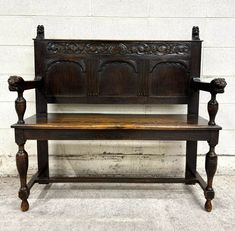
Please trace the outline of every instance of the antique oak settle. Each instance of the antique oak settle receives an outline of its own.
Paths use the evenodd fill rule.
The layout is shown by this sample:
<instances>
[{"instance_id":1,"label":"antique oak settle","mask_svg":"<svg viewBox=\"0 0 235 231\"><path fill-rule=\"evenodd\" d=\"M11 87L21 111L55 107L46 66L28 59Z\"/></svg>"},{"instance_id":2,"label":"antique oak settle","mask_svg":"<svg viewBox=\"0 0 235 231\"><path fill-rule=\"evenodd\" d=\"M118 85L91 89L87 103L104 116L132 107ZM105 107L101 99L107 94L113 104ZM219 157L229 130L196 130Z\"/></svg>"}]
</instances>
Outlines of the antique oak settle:
<instances>
[{"instance_id":1,"label":"antique oak settle","mask_svg":"<svg viewBox=\"0 0 235 231\"><path fill-rule=\"evenodd\" d=\"M86 40L68 40L44 39L44 28L41 24L37 28L37 36L34 40L35 62L35 79L31 81L26 81L20 76L11 76L8 81L10 91L16 91L18 96L15 102L15 106L19 121L11 127L15 129L15 140L19 148L15 158L20 178L19 198L22 200L21 211L27 211L29 207L28 200L31 187L36 183L46 184L60 182L142 182L199 184L203 190L206 199L205 208L208 212L212 210L211 202L214 197L214 191L211 184L217 168L217 156L215 152L215 147L218 142L219 131L221 127L215 124L215 118L218 108L216 97L217 93L223 93L226 83L224 79L215 79L208 83L200 81L201 46L202 42L199 37L199 27L193 27L192 34L192 40L182 41L130 41ZM180 140L186 141L186 163L185 178L111 177L53 177L49 175L48 152L48 140L95 140ZM188 108L187 114L151 115L117 114L47 113L47 107L48 103L55 104L182 104L187 104ZM28 155L24 148L26 140L37 140L38 171L27 183ZM196 170L197 144L198 140L207 141L209 145L209 151L206 155L205 167L208 181L204 181ZM24 90L36 89L36 114L24 120L24 115L26 108L26 101L23 96ZM199 90L206 91L211 94L211 99L208 103L209 122L198 115L199 97Z\"/></svg>"}]
</instances>

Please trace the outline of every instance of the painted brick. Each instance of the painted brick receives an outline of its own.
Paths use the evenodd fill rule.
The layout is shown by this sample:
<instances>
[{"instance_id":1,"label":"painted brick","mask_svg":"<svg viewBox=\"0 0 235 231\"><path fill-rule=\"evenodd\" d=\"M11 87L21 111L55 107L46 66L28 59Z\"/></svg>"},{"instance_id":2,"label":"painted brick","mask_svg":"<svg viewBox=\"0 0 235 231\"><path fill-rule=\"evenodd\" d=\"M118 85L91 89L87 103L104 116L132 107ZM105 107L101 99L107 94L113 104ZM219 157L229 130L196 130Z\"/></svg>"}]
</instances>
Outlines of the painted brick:
<instances>
[{"instance_id":1,"label":"painted brick","mask_svg":"<svg viewBox=\"0 0 235 231\"><path fill-rule=\"evenodd\" d=\"M73 176L82 175L84 176L91 175L95 176L100 175L131 176L151 176L164 177L168 176L171 177L175 176L182 177L184 176L185 156L172 156L164 157L166 156L135 155L131 156L119 155L109 155L105 154L103 155L97 155L92 159L86 155L80 155L71 157L50 156L50 175L62 175ZM16 176L18 175L15 164L15 156L6 156L0 155L0 176ZM230 174L235 174L234 170L235 158L227 156L220 156L218 164L217 175ZM37 170L36 156L29 156L29 165L28 174L30 175L34 174ZM205 156L198 156L197 170L205 177Z\"/></svg>"},{"instance_id":2,"label":"painted brick","mask_svg":"<svg viewBox=\"0 0 235 231\"><path fill-rule=\"evenodd\" d=\"M95 16L108 16L113 17L111 16L131 17L147 17L148 15L148 0L102 0L96 1L98 0L92 0L92 15Z\"/></svg>"},{"instance_id":3,"label":"painted brick","mask_svg":"<svg viewBox=\"0 0 235 231\"><path fill-rule=\"evenodd\" d=\"M118 18L106 17L103 17L99 18L93 18L92 29L92 36L93 38L104 39L136 39L136 40L141 39L147 39L149 34L148 23L148 19L142 18Z\"/></svg>"},{"instance_id":4,"label":"painted brick","mask_svg":"<svg viewBox=\"0 0 235 231\"><path fill-rule=\"evenodd\" d=\"M10 77L6 75L4 75L4 79L3 77L0 81L0 102L10 102L14 101L17 97L17 92L10 92L8 88L8 84L7 79ZM27 102L34 102L35 100L35 91L33 88L32 90L28 90L24 92L24 98L25 98ZM24 79L26 79L25 77Z\"/></svg>"},{"instance_id":5,"label":"painted brick","mask_svg":"<svg viewBox=\"0 0 235 231\"><path fill-rule=\"evenodd\" d=\"M208 18L207 20L206 18L206 23L204 36L202 37L204 41L204 46L207 47L235 47L235 18ZM234 9L235 11L235 6Z\"/></svg>"},{"instance_id":6,"label":"painted brick","mask_svg":"<svg viewBox=\"0 0 235 231\"><path fill-rule=\"evenodd\" d=\"M0 122L0 128L8 128L13 124L17 122L17 114L16 114L14 102L2 102L0 103L1 105ZM28 102L24 118L26 118L35 114L35 104L31 102Z\"/></svg>"},{"instance_id":7,"label":"painted brick","mask_svg":"<svg viewBox=\"0 0 235 231\"><path fill-rule=\"evenodd\" d=\"M38 17L34 17L33 20L33 28L36 33L36 29L37 25L39 25L43 24L45 29L45 37L48 38L72 39L89 39L93 37L91 30L93 21L92 18L86 17L58 17L60 16L53 17L42 16Z\"/></svg>"},{"instance_id":8,"label":"painted brick","mask_svg":"<svg viewBox=\"0 0 235 231\"><path fill-rule=\"evenodd\" d=\"M206 48L204 49L204 53L203 62L204 62L202 71L203 75L226 76L226 75L230 76L234 76L235 74L235 66L232 61L235 60L235 48Z\"/></svg>"},{"instance_id":9,"label":"painted brick","mask_svg":"<svg viewBox=\"0 0 235 231\"><path fill-rule=\"evenodd\" d=\"M1 70L1 74L15 75L19 75L19 73L24 74L33 74L34 72L34 64L33 47L29 46L0 46L0 53L5 55L0 55Z\"/></svg>"},{"instance_id":10,"label":"painted brick","mask_svg":"<svg viewBox=\"0 0 235 231\"><path fill-rule=\"evenodd\" d=\"M12 45L17 46L28 45L33 46L33 40L36 36L37 25L43 24L45 29L45 37L48 38L64 38L64 39L68 38L87 39L92 37L91 30L92 22L93 22L91 18L71 17L54 17L40 16L36 17L24 16L18 17L20 16L0 16L0 22L2 26L2 32L0 35L0 45ZM9 36L6 39L6 33ZM63 30L59 29L63 27Z\"/></svg>"},{"instance_id":11,"label":"painted brick","mask_svg":"<svg viewBox=\"0 0 235 231\"><path fill-rule=\"evenodd\" d=\"M150 12L150 17L201 17L205 17L206 13L207 1L203 0L196 0L198 1L192 0L177 0L173 1L169 0L157 0L159 1L154 0L150 0L150 8L149 6Z\"/></svg>"},{"instance_id":12,"label":"painted brick","mask_svg":"<svg viewBox=\"0 0 235 231\"><path fill-rule=\"evenodd\" d=\"M107 104L107 105L89 105L83 104L79 105L61 104L50 104L48 108L49 113L50 112L67 112L94 113L94 112L101 113L107 113L134 114L138 113L139 114L164 114L171 113L169 114L182 113L186 113L187 110L186 105L133 105L135 104L111 105Z\"/></svg>"},{"instance_id":13,"label":"painted brick","mask_svg":"<svg viewBox=\"0 0 235 231\"><path fill-rule=\"evenodd\" d=\"M33 45L33 41L32 38L35 37L36 33L36 28L33 28L33 21L32 17L27 16L27 17L6 16L0 16L1 31L0 36L0 45Z\"/></svg>"},{"instance_id":14,"label":"painted brick","mask_svg":"<svg viewBox=\"0 0 235 231\"><path fill-rule=\"evenodd\" d=\"M170 40L181 40L179 39L186 40L191 40L192 34L192 27L195 26L199 26L200 30L200 37L204 39L205 29L205 19L201 18L173 18L175 19L169 18L149 18L149 39L165 40L169 39Z\"/></svg>"},{"instance_id":15,"label":"painted brick","mask_svg":"<svg viewBox=\"0 0 235 231\"><path fill-rule=\"evenodd\" d=\"M210 17L235 17L235 1L233 0L209 0L208 3L207 12L207 16Z\"/></svg>"},{"instance_id":16,"label":"painted brick","mask_svg":"<svg viewBox=\"0 0 235 231\"><path fill-rule=\"evenodd\" d=\"M0 15L39 15L62 16L89 16L90 14L91 5L91 1L83 0L49 0L51 1L41 0L34 1L32 0L21 0L20 3L16 0L9 1L7 0L1 0L0 5Z\"/></svg>"}]
</instances>

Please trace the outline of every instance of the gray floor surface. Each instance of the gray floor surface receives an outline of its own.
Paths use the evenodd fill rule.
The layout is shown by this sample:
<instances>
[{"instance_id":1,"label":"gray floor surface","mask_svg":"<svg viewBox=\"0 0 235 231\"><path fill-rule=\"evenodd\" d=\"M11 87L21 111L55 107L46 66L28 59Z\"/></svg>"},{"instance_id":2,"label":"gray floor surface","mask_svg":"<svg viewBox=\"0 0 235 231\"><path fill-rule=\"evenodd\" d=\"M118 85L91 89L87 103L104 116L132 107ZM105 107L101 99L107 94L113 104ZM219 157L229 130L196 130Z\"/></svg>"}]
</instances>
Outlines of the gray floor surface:
<instances>
[{"instance_id":1,"label":"gray floor surface","mask_svg":"<svg viewBox=\"0 0 235 231\"><path fill-rule=\"evenodd\" d=\"M57 231L62 230L86 230L111 231L115 230L128 231L139 230L143 231L162 230L166 231L170 230L190 231L227 230L231 231L235 230L235 176L216 176L214 183L216 193L216 197L213 202L214 210L210 213L205 212L203 208L205 200L201 189L198 185L190 186L182 184L101 184L73 183L41 185L35 184L31 191L29 200L30 206L30 210L24 213L19 210L20 200L16 197L20 181L16 178L0 178L0 231L12 231L25 230L23 231L53 230Z\"/></svg>"}]
</instances>

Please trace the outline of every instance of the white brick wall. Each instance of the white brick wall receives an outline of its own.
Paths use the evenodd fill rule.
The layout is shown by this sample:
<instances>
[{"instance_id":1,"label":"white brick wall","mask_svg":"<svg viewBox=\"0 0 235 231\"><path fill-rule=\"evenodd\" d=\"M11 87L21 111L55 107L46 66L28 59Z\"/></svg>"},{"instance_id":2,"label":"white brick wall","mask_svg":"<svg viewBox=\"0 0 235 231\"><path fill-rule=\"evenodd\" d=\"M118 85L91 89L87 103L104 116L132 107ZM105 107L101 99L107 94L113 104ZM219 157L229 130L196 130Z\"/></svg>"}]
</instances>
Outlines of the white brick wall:
<instances>
[{"instance_id":1,"label":"white brick wall","mask_svg":"<svg viewBox=\"0 0 235 231\"><path fill-rule=\"evenodd\" d=\"M86 0L39 0L35 1L31 0L0 0L0 23L1 27L0 40L0 129L0 175L16 175L15 160L15 155L17 148L14 142L14 131L8 127L17 120L14 105L16 94L8 92L7 79L12 74L22 75L26 80L33 79L34 67L32 38L35 37L37 24L44 24L47 38L120 39L191 39L191 27L197 24L200 28L200 35L203 40L202 76L204 80L209 81L216 77L226 77L228 84L225 94L217 96L221 106L216 120L223 126L220 138L220 142L216 150L220 157L218 174L234 173L235 155L235 145L233 141L233 135L235 135L235 95L233 91L235 87L235 67L234 63L235 57L235 0L229 0ZM108 173L131 174L158 174L162 173L177 174L183 174L185 142L163 142L115 141L111 142L101 141L65 141L61 143L50 141L50 164L54 172L58 169L63 172L71 174ZM86 112L99 110L112 112L165 113L187 112L185 106L174 105L122 106L112 106L108 105L98 108L96 106L80 105L75 106L65 105L54 106L50 105L50 111L75 111L79 110ZM29 173L35 172L36 164L36 141L27 141L26 148L30 157L30 164ZM26 116L33 114L35 110L33 91L25 91L25 97L28 101ZM201 96L200 114L207 117L206 105L209 99L209 94L203 92ZM208 145L204 142L199 142L199 154L205 154L208 150ZM200 156L198 164L200 170L204 169L204 156Z\"/></svg>"}]
</instances>

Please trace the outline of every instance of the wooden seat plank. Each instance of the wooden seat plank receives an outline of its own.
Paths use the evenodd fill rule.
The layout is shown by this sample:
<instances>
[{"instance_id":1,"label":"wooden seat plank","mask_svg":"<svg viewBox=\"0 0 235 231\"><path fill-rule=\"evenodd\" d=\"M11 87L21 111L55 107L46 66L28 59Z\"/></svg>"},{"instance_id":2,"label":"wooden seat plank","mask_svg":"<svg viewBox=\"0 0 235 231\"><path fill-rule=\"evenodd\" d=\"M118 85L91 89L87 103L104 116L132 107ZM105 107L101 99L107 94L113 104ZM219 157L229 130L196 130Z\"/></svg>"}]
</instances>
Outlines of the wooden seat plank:
<instances>
[{"instance_id":1,"label":"wooden seat plank","mask_svg":"<svg viewBox=\"0 0 235 231\"><path fill-rule=\"evenodd\" d=\"M96 129L129 129L152 130L202 130L219 130L222 128L219 126L209 126L207 120L201 117L188 117L187 115L179 114L136 114L92 114L62 113L48 113L47 117L38 117L35 115L30 117L25 120L25 124L15 124L11 127L17 128L28 129Z\"/></svg>"}]
</instances>

